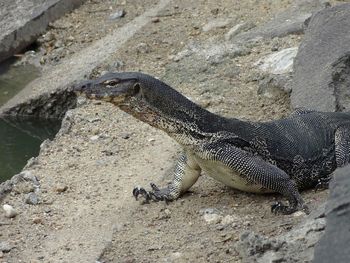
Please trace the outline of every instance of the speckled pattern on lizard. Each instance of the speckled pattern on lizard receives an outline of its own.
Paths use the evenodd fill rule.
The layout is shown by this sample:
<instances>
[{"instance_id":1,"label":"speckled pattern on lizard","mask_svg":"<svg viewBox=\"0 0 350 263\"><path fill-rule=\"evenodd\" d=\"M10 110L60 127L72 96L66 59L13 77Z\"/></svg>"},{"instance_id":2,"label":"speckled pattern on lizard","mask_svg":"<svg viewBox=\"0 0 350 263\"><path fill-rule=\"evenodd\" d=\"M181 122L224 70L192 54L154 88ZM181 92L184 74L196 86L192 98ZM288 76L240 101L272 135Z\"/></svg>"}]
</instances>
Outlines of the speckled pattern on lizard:
<instances>
[{"instance_id":1,"label":"speckled pattern on lizard","mask_svg":"<svg viewBox=\"0 0 350 263\"><path fill-rule=\"evenodd\" d=\"M162 200L169 201L177 199L193 185L202 173L210 176L226 185L246 192L261 193L277 192L285 196L290 205L286 205L281 202L275 202L271 207L271 211L275 213L288 214L301 210L308 212L308 208L300 195L299 190L318 187L327 184L331 177L331 173L337 168L349 163L350 155L350 113L319 112L301 109L296 111L287 118L266 122L253 122L219 116L204 109L194 103L165 83L151 76L137 72L123 72L121 73L108 73L97 79L85 81L77 85L74 89L77 94L81 94L91 99L100 100L112 103L138 119L164 131L181 145L183 149L175 168L173 181L165 188L158 188L155 184L151 183L152 190L148 191L141 187L137 187L132 191L135 197L143 196L146 202L151 200L158 201Z\"/></svg>"}]
</instances>

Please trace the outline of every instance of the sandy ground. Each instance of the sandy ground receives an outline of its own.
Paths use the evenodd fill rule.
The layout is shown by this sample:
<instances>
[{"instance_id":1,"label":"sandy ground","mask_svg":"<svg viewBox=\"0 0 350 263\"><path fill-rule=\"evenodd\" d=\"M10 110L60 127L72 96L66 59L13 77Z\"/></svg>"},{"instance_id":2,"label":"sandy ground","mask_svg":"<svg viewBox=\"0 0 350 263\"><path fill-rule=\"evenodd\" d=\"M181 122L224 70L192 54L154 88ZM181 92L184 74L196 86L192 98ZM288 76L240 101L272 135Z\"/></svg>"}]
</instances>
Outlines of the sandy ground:
<instances>
[{"instance_id":1,"label":"sandy ground","mask_svg":"<svg viewBox=\"0 0 350 263\"><path fill-rule=\"evenodd\" d=\"M2 262L234 262L240 262L239 254L235 249L235 244L243 230L252 230L270 237L287 233L306 216L277 216L270 213L270 204L281 197L277 195L257 195L244 193L230 189L204 175L199 180L183 198L167 205L161 202L143 205L132 197L132 187L139 185L147 187L151 181L163 186L171 180L171 175L180 147L165 134L136 120L109 104L80 100L79 106L68 113L61 131L54 140L43 144L40 155L24 168L40 180L40 189L36 191L39 201L38 206L24 203L25 196L34 189L29 182L21 182L2 202L13 206L19 212L15 218L9 219L0 214L0 239L11 245L10 251L0 254ZM204 43L221 40L231 27L240 22L251 22L257 25L269 20L275 14L289 7L292 1L222 1L172 1L148 24L109 58L93 71L92 76L96 76L107 70L142 71L155 75L171 85L199 104L214 112L229 116L253 120L268 120L285 116L290 112L288 95L281 93L269 97L257 95L256 71L254 63L273 50L297 46L303 36L292 35L279 39L262 41L246 55L227 59L217 64L186 64L186 60L175 61L174 57L191 43ZM141 14L157 1L103 1L91 0L72 13L54 23L47 34L55 37L42 37L40 50L35 57L46 71L65 60L81 49ZM328 191L318 192L303 192L304 199L312 210L325 201ZM204 32L203 26L217 18L224 18L230 21L224 26ZM111 21L108 16L121 8L126 11L125 17ZM207 221L207 213L218 214L217 220Z\"/></svg>"}]
</instances>

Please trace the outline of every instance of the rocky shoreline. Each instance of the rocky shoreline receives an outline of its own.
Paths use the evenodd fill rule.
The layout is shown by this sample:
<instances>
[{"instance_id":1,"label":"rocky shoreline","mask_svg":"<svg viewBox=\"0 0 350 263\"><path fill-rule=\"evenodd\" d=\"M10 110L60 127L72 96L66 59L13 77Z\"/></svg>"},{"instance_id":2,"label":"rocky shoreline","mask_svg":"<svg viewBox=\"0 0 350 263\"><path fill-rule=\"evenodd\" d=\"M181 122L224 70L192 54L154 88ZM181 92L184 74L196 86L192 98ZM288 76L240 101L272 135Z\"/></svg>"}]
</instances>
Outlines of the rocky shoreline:
<instances>
[{"instance_id":1,"label":"rocky shoreline","mask_svg":"<svg viewBox=\"0 0 350 263\"><path fill-rule=\"evenodd\" d=\"M317 97L303 101L304 95L311 93L297 81L316 75L306 70L321 57L317 52L309 52L309 44L319 39L321 20L334 18L334 23L328 23L327 34L341 32L330 27L340 27L337 17L349 22L349 3L339 6L339 2L305 1L271 3L267 2L243 1L234 6L230 1L187 3L189 2L155 1L121 3L89 1L71 14L59 20L45 35L55 35L54 38L43 36L42 46L33 61L42 61L43 75L1 109L2 114L33 114L38 116L63 118L61 130L53 141L44 141L39 156L30 160L22 172L0 186L0 205L7 205L0 220L0 257L6 262L54 262L132 262L157 260L171 262L205 261L210 262L285 262L311 261L314 256L314 246L324 233L326 221L324 209L328 191L319 192L307 191L303 196L313 212L310 216L300 213L287 217L270 215L269 205L278 195L258 196L228 189L204 176L183 199L167 205L161 203L142 205L132 199L131 190L136 185L146 185L152 181L163 185L168 181L179 147L165 135L134 119L110 105L77 99L68 89L77 81L102 74L106 71L143 71L159 77L205 108L222 115L254 120L270 120L290 114L290 95L293 106L307 106L312 101L331 99L340 103L329 110L347 110L347 104L339 101L347 92L343 87L349 84L347 51L342 43L350 42L345 38L337 39L337 57L326 45L317 51L324 53L332 65L319 77L337 92L327 95L316 92ZM77 34L71 42L84 36L92 42L65 43L73 27ZM85 18L86 14L96 14L97 18L95 27ZM125 15L112 22L108 18L123 9ZM75 29L74 22L80 20L86 22ZM90 36L86 37L86 29L90 30ZM95 40L95 33L102 39Z\"/></svg>"}]
</instances>

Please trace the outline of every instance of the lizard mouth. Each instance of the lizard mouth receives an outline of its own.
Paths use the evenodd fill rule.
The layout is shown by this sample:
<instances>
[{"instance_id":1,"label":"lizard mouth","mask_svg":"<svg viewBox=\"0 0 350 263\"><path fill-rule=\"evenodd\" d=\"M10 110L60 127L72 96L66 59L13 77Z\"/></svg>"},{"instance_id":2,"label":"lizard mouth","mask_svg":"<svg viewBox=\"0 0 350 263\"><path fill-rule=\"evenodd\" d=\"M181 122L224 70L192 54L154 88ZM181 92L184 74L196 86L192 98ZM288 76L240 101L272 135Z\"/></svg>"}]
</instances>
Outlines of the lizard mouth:
<instances>
[{"instance_id":1,"label":"lizard mouth","mask_svg":"<svg viewBox=\"0 0 350 263\"><path fill-rule=\"evenodd\" d=\"M102 83L96 83L92 80L93 81L85 81L78 84L72 90L78 95L82 95L90 99L101 100L118 104L122 103L125 99L128 93L128 86L124 85L121 83L114 81L106 81Z\"/></svg>"}]
</instances>

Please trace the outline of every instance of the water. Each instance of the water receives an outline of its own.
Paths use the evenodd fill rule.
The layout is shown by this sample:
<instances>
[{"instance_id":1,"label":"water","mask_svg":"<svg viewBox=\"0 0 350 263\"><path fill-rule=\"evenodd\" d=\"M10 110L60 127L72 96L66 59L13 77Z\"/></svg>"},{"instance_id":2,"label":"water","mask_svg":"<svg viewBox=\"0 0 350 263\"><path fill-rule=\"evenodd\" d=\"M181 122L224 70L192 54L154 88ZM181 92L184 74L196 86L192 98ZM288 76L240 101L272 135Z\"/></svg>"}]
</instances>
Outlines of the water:
<instances>
[{"instance_id":1,"label":"water","mask_svg":"<svg viewBox=\"0 0 350 263\"><path fill-rule=\"evenodd\" d=\"M21 90L30 82L36 78L40 75L39 69L34 66L29 64L26 65L14 66L15 59L10 59L0 64L0 106L2 105L15 95Z\"/></svg>"},{"instance_id":2,"label":"water","mask_svg":"<svg viewBox=\"0 0 350 263\"><path fill-rule=\"evenodd\" d=\"M0 182L4 181L10 178L15 174L19 173L30 158L38 155L41 143L46 139L52 139L58 131L61 124L60 120L29 118L12 118L0 119Z\"/></svg>"},{"instance_id":3,"label":"water","mask_svg":"<svg viewBox=\"0 0 350 263\"><path fill-rule=\"evenodd\" d=\"M40 144L46 139L52 139L59 129L61 124L60 120L51 120L32 118L13 118L0 118L0 183L19 173L30 158L38 155ZM13 67L14 60L10 60L0 65L0 107L27 85L32 80L39 76L39 70L31 65Z\"/></svg>"}]
</instances>

